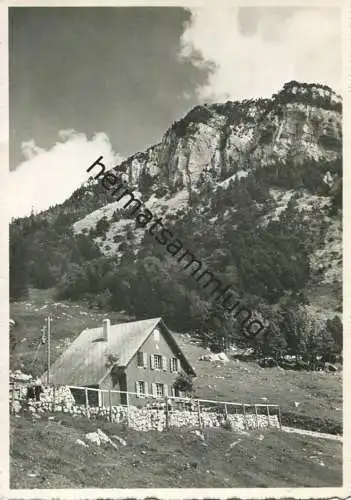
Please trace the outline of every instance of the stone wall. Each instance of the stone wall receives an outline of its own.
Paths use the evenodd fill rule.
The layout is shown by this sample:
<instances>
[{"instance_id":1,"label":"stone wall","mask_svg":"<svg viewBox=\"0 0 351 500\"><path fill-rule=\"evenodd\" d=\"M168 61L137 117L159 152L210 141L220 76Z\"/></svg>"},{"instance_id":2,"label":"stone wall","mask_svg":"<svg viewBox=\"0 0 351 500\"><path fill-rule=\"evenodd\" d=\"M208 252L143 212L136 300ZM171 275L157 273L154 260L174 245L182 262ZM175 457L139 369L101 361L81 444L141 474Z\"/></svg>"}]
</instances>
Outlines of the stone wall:
<instances>
[{"instance_id":1,"label":"stone wall","mask_svg":"<svg viewBox=\"0 0 351 500\"><path fill-rule=\"evenodd\" d=\"M103 407L87 407L83 405L77 405L69 389L65 387L55 388L55 395L52 388L46 388L39 401L30 400L26 401L17 399L11 407L15 413L19 412L21 407L26 408L33 414L42 414L54 412L63 412L75 416L84 416L92 419L105 420L124 424L133 429L140 431L146 431L155 430L162 431L168 428L188 427L192 428L217 427L228 425L234 430L252 430L272 427L279 428L279 421L277 415L235 414L228 414L226 418L224 413L205 411L173 410L166 412L165 408L155 409L146 407L142 408L121 406Z\"/></svg>"}]
</instances>

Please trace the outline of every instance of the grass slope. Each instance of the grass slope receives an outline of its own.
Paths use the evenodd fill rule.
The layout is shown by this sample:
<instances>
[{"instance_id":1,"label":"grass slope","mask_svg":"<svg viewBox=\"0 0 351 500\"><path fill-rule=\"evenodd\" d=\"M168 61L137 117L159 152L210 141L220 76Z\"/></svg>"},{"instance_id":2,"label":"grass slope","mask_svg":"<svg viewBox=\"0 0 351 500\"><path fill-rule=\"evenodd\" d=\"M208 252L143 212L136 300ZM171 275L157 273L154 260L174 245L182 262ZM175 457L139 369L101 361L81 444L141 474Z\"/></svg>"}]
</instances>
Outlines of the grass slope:
<instances>
[{"instance_id":1,"label":"grass slope","mask_svg":"<svg viewBox=\"0 0 351 500\"><path fill-rule=\"evenodd\" d=\"M64 414L56 415L54 421L45 416L35 422L28 416L11 418L11 488L157 488L272 487L314 487L341 486L342 479L341 466L341 444L337 442L311 438L272 430L264 434L254 433L248 435L236 433L222 429L208 429L204 431L205 440L201 439L189 430L173 430L163 433L155 432L143 433L124 428L118 425L105 422L96 423L83 418L73 418ZM109 445L99 447L90 443L88 449L76 443L77 438L84 440L85 433L95 431L99 427L110 436L116 434L127 441L127 446L119 445L118 451Z\"/></svg>"},{"instance_id":2,"label":"grass slope","mask_svg":"<svg viewBox=\"0 0 351 500\"><path fill-rule=\"evenodd\" d=\"M204 361L199 361L199 357L206 351L197 345L190 343L186 336L180 335L178 341L190 360L196 371L195 391L197 396L204 399L215 399L235 402L256 403L267 402L261 398L267 398L268 403L280 405L284 424L303 427L323 432L342 433L342 373L297 371L285 370L279 367L271 368L262 368L255 362L243 362L231 360L227 363L212 363ZM294 403L299 403L297 407Z\"/></svg>"},{"instance_id":3,"label":"grass slope","mask_svg":"<svg viewBox=\"0 0 351 500\"><path fill-rule=\"evenodd\" d=\"M17 341L16 347L10 358L10 365L12 369L20 369L35 376L39 376L46 370L47 352L47 346L40 343L41 335L41 329L46 323L46 319L49 313L52 319L51 330L51 357L52 363L62 354L72 340L80 334L83 329L102 325L103 318L110 317L112 324L132 320L128 315L114 312L105 313L89 308L84 304L73 303L55 300L53 290L31 290L27 300L10 303L10 317L15 320L18 324L13 333Z\"/></svg>"}]
</instances>

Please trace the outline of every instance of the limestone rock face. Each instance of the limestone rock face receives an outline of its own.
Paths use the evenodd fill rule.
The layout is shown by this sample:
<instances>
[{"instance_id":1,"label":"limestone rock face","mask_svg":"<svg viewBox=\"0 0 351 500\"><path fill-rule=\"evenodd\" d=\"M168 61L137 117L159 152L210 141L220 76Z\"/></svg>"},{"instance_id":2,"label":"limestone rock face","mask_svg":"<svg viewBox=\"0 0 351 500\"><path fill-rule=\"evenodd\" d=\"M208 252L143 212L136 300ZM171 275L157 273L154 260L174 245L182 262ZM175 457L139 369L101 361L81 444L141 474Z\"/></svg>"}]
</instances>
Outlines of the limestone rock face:
<instances>
[{"instance_id":1,"label":"limestone rock face","mask_svg":"<svg viewBox=\"0 0 351 500\"><path fill-rule=\"evenodd\" d=\"M163 182L172 192L186 188L188 192L197 188L202 176L209 172L218 180L231 175L240 170L244 171L270 164L277 160L300 162L310 158L317 160L324 159L329 161L335 158L342 138L341 115L341 98L329 89L316 85L311 88L297 83L287 86L270 100L243 101L239 103L229 101L225 104L197 106L166 132L160 143L129 158L121 166L128 174L130 184L140 187L144 177L149 176L155 190Z\"/></svg>"}]
</instances>

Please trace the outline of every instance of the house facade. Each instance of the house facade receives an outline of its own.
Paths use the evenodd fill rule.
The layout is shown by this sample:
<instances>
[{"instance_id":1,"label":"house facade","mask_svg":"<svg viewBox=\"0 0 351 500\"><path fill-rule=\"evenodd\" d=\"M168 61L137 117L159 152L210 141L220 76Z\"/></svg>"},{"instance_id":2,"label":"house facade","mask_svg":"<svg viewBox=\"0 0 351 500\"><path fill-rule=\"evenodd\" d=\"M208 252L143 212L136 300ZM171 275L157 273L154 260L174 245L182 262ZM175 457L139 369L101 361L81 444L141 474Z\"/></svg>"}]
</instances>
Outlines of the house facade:
<instances>
[{"instance_id":1,"label":"house facade","mask_svg":"<svg viewBox=\"0 0 351 500\"><path fill-rule=\"evenodd\" d=\"M55 384L76 386L116 391L124 391L136 394L128 395L124 394L92 391L88 391L89 403L93 405L100 405L135 404L142 405L148 395L158 398L163 398L167 396L182 396L174 385L180 373L197 376L186 357L178 345L174 337L160 317L154 319L111 325L109 320L105 320L102 328L84 330L65 352L52 366L50 372L51 383ZM77 402L83 402L85 395L81 389L71 389Z\"/></svg>"}]
</instances>

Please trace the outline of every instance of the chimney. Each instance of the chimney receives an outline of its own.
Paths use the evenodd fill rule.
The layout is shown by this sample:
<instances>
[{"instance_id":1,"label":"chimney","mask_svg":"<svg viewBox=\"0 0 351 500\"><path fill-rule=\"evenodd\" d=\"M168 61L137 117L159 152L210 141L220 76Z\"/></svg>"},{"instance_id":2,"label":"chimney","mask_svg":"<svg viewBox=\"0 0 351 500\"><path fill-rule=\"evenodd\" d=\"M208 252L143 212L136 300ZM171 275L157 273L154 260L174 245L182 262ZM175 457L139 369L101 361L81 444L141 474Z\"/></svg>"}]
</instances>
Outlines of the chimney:
<instances>
[{"instance_id":1,"label":"chimney","mask_svg":"<svg viewBox=\"0 0 351 500\"><path fill-rule=\"evenodd\" d=\"M103 322L103 340L107 342L108 342L110 334L110 320L108 319L104 319Z\"/></svg>"}]
</instances>

